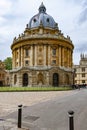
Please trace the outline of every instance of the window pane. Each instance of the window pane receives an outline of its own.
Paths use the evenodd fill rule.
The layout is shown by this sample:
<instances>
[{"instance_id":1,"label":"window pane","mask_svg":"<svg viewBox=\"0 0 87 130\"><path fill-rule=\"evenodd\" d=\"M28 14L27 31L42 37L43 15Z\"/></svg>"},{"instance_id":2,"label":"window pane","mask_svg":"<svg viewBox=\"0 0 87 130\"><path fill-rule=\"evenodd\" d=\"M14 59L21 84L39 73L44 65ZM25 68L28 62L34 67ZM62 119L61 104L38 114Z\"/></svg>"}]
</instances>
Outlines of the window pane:
<instances>
[{"instance_id":1,"label":"window pane","mask_svg":"<svg viewBox=\"0 0 87 130\"><path fill-rule=\"evenodd\" d=\"M27 48L25 51L25 56L29 56L29 50Z\"/></svg>"},{"instance_id":2,"label":"window pane","mask_svg":"<svg viewBox=\"0 0 87 130\"><path fill-rule=\"evenodd\" d=\"M56 60L52 60L52 64L56 64Z\"/></svg>"},{"instance_id":3,"label":"window pane","mask_svg":"<svg viewBox=\"0 0 87 130\"><path fill-rule=\"evenodd\" d=\"M85 77L85 74L82 74L82 77Z\"/></svg>"},{"instance_id":4,"label":"window pane","mask_svg":"<svg viewBox=\"0 0 87 130\"><path fill-rule=\"evenodd\" d=\"M82 83L85 83L85 80L82 80Z\"/></svg>"},{"instance_id":5,"label":"window pane","mask_svg":"<svg viewBox=\"0 0 87 130\"><path fill-rule=\"evenodd\" d=\"M53 49L52 52L53 55L56 55L56 49Z\"/></svg>"},{"instance_id":6,"label":"window pane","mask_svg":"<svg viewBox=\"0 0 87 130\"><path fill-rule=\"evenodd\" d=\"M82 68L82 72L86 71L85 70L85 68Z\"/></svg>"},{"instance_id":7,"label":"window pane","mask_svg":"<svg viewBox=\"0 0 87 130\"><path fill-rule=\"evenodd\" d=\"M28 65L29 63L29 61L27 59L25 62L25 65Z\"/></svg>"}]
</instances>

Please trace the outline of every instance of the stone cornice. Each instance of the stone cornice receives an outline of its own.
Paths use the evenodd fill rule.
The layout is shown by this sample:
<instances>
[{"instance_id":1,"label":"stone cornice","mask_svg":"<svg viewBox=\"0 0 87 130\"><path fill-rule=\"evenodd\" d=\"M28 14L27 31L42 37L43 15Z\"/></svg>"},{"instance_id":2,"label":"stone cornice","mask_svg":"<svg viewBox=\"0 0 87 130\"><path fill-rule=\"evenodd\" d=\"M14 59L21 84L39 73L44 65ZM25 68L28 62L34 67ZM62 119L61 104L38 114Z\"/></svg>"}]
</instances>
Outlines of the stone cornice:
<instances>
[{"instance_id":1,"label":"stone cornice","mask_svg":"<svg viewBox=\"0 0 87 130\"><path fill-rule=\"evenodd\" d=\"M12 70L10 70L10 73L17 72L23 70L34 70L41 71L39 70L43 71L47 71L51 69L55 69L53 68L63 70L69 72L73 72L73 69L71 68L66 68L61 66L57 67L49 66L41 66L43 67L39 66L34 66L32 67L22 67L16 68Z\"/></svg>"},{"instance_id":2,"label":"stone cornice","mask_svg":"<svg viewBox=\"0 0 87 130\"><path fill-rule=\"evenodd\" d=\"M20 42L31 41L32 39L34 43L35 40L44 40L42 39L46 40L57 40L61 42L61 41L64 42L65 42L72 46L73 49L74 47L74 46L72 42L72 41L69 40L71 39L63 37L55 35L50 35L52 34L48 35L50 34L47 35L45 34L43 35L33 35L21 37L17 39L14 40L12 46L11 44L11 48L12 50L13 46L17 45L19 43L21 46ZM56 42L57 42L58 41L56 41ZM28 42L28 44L29 44L29 43Z\"/></svg>"}]
</instances>

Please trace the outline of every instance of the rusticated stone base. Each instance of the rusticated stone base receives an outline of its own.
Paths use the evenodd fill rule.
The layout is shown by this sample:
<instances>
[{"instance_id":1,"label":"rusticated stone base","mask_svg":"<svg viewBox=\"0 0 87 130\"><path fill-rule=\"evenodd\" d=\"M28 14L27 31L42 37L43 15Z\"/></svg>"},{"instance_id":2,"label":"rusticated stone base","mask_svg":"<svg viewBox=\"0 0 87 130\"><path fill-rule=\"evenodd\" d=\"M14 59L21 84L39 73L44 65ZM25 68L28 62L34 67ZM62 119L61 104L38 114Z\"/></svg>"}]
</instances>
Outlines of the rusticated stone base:
<instances>
[{"instance_id":1,"label":"rusticated stone base","mask_svg":"<svg viewBox=\"0 0 87 130\"><path fill-rule=\"evenodd\" d=\"M11 76L11 86L19 87L20 85L20 87L24 86L31 87L38 86L45 87L56 86L54 87L59 86L65 86L73 84L73 75L72 70L61 67L44 67L46 68L42 67L43 68L37 67L35 69L35 67L30 68L26 67L28 68L21 68L18 70L12 70L10 74Z\"/></svg>"}]
</instances>

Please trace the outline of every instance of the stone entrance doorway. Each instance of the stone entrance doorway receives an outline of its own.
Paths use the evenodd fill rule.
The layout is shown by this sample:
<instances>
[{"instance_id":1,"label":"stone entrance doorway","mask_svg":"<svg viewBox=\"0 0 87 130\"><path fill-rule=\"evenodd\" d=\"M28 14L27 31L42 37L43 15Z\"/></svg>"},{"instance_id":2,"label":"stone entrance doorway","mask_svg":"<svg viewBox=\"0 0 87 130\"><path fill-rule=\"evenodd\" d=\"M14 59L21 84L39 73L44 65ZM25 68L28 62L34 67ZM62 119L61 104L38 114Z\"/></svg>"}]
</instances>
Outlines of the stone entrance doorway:
<instances>
[{"instance_id":1,"label":"stone entrance doorway","mask_svg":"<svg viewBox=\"0 0 87 130\"><path fill-rule=\"evenodd\" d=\"M53 86L55 86L55 87L59 85L59 77L58 73L54 73L53 76Z\"/></svg>"},{"instance_id":2,"label":"stone entrance doorway","mask_svg":"<svg viewBox=\"0 0 87 130\"><path fill-rule=\"evenodd\" d=\"M23 86L28 86L28 75L29 74L25 73L23 75Z\"/></svg>"},{"instance_id":3,"label":"stone entrance doorway","mask_svg":"<svg viewBox=\"0 0 87 130\"><path fill-rule=\"evenodd\" d=\"M0 86L3 86L3 81L0 81Z\"/></svg>"}]
</instances>

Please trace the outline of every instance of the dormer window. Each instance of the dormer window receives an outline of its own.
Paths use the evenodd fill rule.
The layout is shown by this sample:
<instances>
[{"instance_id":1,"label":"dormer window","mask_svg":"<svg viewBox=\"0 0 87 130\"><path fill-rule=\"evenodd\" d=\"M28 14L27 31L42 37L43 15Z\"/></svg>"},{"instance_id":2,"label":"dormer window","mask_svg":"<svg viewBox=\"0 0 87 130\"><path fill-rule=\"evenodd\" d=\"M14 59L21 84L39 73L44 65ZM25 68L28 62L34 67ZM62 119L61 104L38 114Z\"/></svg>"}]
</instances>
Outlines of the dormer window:
<instances>
[{"instance_id":1,"label":"dormer window","mask_svg":"<svg viewBox=\"0 0 87 130\"><path fill-rule=\"evenodd\" d=\"M34 19L34 22L36 22L36 19Z\"/></svg>"},{"instance_id":2,"label":"dormer window","mask_svg":"<svg viewBox=\"0 0 87 130\"><path fill-rule=\"evenodd\" d=\"M47 22L49 23L49 18L47 18Z\"/></svg>"}]
</instances>

